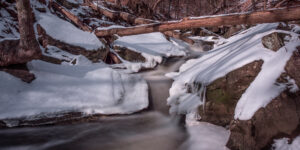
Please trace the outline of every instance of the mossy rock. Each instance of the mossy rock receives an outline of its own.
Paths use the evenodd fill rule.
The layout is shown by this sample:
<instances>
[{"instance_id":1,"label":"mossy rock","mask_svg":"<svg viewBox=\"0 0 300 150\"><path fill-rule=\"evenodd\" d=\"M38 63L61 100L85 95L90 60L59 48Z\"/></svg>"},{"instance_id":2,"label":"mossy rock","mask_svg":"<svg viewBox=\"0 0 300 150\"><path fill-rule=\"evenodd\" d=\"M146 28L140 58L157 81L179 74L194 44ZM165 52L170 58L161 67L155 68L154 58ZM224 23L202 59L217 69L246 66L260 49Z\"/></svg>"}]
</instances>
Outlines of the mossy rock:
<instances>
[{"instance_id":1,"label":"mossy rock","mask_svg":"<svg viewBox=\"0 0 300 150\"><path fill-rule=\"evenodd\" d=\"M202 120L218 125L225 126L229 125L231 120L233 119L235 107L238 101L247 88L248 88L260 71L263 63L262 59L261 61L256 61L248 64L227 74L226 76L218 79L214 81L214 82L207 86L206 95L206 103L204 107L202 106L199 107L199 113Z\"/></svg>"}]
</instances>

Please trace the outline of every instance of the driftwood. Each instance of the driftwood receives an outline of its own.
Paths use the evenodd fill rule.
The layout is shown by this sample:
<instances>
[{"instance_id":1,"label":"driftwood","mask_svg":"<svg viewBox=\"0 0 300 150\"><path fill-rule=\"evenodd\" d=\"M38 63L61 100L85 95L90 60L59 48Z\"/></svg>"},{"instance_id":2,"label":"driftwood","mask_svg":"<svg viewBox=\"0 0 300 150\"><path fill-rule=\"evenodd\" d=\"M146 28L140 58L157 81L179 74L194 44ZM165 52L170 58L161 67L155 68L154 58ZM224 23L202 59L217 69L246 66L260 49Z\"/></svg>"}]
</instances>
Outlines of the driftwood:
<instances>
[{"instance_id":1,"label":"driftwood","mask_svg":"<svg viewBox=\"0 0 300 150\"><path fill-rule=\"evenodd\" d=\"M135 16L125 12L119 12L113 11L103 8L99 7L96 5L90 2L88 2L87 5L91 7L94 10L99 12L100 13L113 20L117 19L121 19L131 24L135 24L136 25L154 23L160 23L158 22L153 20L141 18L139 18ZM193 40L188 38L184 36L179 32L173 31L164 31L166 32L162 32L167 36L177 38L182 40L190 44L194 44L194 42ZM108 36L110 36L109 34Z\"/></svg>"},{"instance_id":2,"label":"driftwood","mask_svg":"<svg viewBox=\"0 0 300 150\"><path fill-rule=\"evenodd\" d=\"M57 3L51 0L50 2L50 6L55 10L60 12L62 14L67 18L69 19L76 25L81 29L84 31L86 31L91 32L92 30L89 26L85 25L79 18L65 9Z\"/></svg>"},{"instance_id":3,"label":"driftwood","mask_svg":"<svg viewBox=\"0 0 300 150\"><path fill-rule=\"evenodd\" d=\"M121 36L141 34L155 32L163 32L173 30L178 30L195 28L204 27L211 27L227 25L251 24L266 23L300 20L300 7L292 7L294 8L282 9L278 9L263 11L243 13L241 14L230 14L222 16L212 16L200 18L190 19L184 19L180 21L176 21L151 24L125 28L117 28L105 30L96 30L95 33L99 37L112 35L117 34Z\"/></svg>"}]
</instances>

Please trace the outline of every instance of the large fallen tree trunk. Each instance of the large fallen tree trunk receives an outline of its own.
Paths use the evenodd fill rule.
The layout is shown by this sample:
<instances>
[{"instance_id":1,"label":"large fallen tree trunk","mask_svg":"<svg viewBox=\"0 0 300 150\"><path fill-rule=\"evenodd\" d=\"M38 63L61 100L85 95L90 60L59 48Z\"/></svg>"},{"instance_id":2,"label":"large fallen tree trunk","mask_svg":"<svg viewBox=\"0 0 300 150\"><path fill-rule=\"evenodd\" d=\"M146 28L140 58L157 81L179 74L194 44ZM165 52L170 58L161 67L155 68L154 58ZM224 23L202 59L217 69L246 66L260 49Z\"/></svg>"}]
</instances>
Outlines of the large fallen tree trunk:
<instances>
[{"instance_id":1,"label":"large fallen tree trunk","mask_svg":"<svg viewBox=\"0 0 300 150\"><path fill-rule=\"evenodd\" d=\"M113 20L117 19L121 19L131 24L138 25L143 24L156 23L160 23L158 22L153 20L141 18L139 18L135 16L125 12L118 12L109 10L98 6L91 2L87 1L86 4L94 10L99 12L109 18ZM164 32L164 34L170 37L172 37L180 39L190 44L194 44L194 42L193 40L188 38L184 36L179 32L173 31L168 31Z\"/></svg>"},{"instance_id":2,"label":"large fallen tree trunk","mask_svg":"<svg viewBox=\"0 0 300 150\"><path fill-rule=\"evenodd\" d=\"M195 28L204 27L211 27L227 25L251 24L268 23L286 21L300 20L300 7L292 7L294 8L269 10L267 11L253 12L238 14L232 14L224 15L194 18L190 19L184 19L180 21L174 21L161 23L157 23L133 27L123 28L116 28L105 30L96 30L95 33L99 37L112 35L117 34L121 36L141 34L155 32L163 32L173 30L178 30Z\"/></svg>"}]
</instances>

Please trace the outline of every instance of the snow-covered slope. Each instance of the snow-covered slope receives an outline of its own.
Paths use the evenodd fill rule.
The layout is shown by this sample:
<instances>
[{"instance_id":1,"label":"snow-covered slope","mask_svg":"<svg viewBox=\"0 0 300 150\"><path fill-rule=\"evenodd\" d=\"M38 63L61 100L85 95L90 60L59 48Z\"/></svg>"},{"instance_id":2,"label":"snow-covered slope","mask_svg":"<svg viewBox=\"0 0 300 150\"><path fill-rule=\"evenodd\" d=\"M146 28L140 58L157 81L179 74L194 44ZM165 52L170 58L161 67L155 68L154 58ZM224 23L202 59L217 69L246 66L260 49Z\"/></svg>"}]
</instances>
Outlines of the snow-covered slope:
<instances>
[{"instance_id":1,"label":"snow-covered slope","mask_svg":"<svg viewBox=\"0 0 300 150\"><path fill-rule=\"evenodd\" d=\"M205 52L202 56L196 59L190 60L181 66L179 73L166 74L175 80L170 91L170 96L167 103L171 106L170 113L182 113L179 109L183 103L186 106L185 99L191 103L197 103L193 101L199 101L199 96L201 102L205 102L205 87L215 80L226 75L228 73L245 65L257 60L263 60L264 62L261 71L253 82L240 99L235 110L235 119L247 120L250 119L259 108L264 107L274 98L287 88L287 84L275 84L278 77L284 72L284 68L286 63L292 55L293 52L300 43L298 35L292 32L288 32L280 30L276 30L277 24L261 24L253 27L237 35L227 39L227 43L217 47L209 52ZM262 37L274 32L282 32L292 35L287 44L276 52L264 48L261 41ZM194 99L190 99L190 95L188 99L184 98L189 91L187 85L191 85L195 91L196 95ZM196 82L201 84L201 88L193 86ZM297 91L297 86L293 88ZM199 95L197 89L200 89Z\"/></svg>"}]
</instances>

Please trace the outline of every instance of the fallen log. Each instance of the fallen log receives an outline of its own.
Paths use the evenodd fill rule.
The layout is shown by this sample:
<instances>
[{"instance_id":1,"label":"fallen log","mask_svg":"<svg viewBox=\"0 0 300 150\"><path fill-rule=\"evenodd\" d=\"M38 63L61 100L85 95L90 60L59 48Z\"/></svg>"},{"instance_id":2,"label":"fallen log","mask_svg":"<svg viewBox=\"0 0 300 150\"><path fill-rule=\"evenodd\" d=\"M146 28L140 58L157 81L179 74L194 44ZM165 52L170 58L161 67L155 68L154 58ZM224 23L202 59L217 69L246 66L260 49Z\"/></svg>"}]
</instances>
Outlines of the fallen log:
<instances>
[{"instance_id":1,"label":"fallen log","mask_svg":"<svg viewBox=\"0 0 300 150\"><path fill-rule=\"evenodd\" d=\"M62 14L67 18L69 19L82 30L85 31L92 32L92 29L88 26L83 23L79 18L65 9L57 3L51 0L49 4L54 10L58 11Z\"/></svg>"},{"instance_id":2,"label":"fallen log","mask_svg":"<svg viewBox=\"0 0 300 150\"><path fill-rule=\"evenodd\" d=\"M211 27L227 25L251 24L266 23L300 20L300 7L292 7L294 8L279 9L275 9L264 11L252 12L237 14L220 15L214 16L203 17L195 18L187 18L180 21L175 21L159 23L155 23L151 24L125 28L116 28L105 30L95 30L95 34L100 37L116 34L120 36L132 35L148 33L155 32L162 32L174 30L178 30L195 28L204 27Z\"/></svg>"},{"instance_id":3,"label":"fallen log","mask_svg":"<svg viewBox=\"0 0 300 150\"><path fill-rule=\"evenodd\" d=\"M100 7L99 7L93 3L88 1L87 4L90 7L94 10L99 12L100 13L113 20L117 19L121 19L131 24L138 25L142 24L159 23L159 22L153 20L141 18L139 18L135 16L125 12L121 12L111 11L111 10ZM194 42L193 40L188 38L184 36L180 33L175 31L164 31L166 32L162 32L167 36L172 37L183 40L184 41L190 44L194 44Z\"/></svg>"},{"instance_id":4,"label":"fallen log","mask_svg":"<svg viewBox=\"0 0 300 150\"><path fill-rule=\"evenodd\" d=\"M275 9L276 8L282 7L280 6L289 0L283 0L281 1L275 5Z\"/></svg>"}]
</instances>

